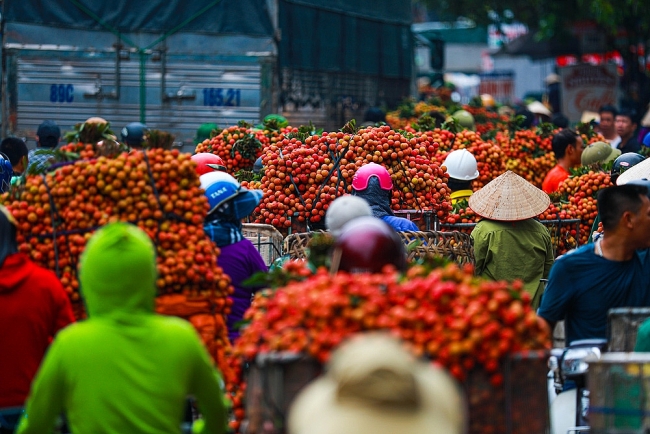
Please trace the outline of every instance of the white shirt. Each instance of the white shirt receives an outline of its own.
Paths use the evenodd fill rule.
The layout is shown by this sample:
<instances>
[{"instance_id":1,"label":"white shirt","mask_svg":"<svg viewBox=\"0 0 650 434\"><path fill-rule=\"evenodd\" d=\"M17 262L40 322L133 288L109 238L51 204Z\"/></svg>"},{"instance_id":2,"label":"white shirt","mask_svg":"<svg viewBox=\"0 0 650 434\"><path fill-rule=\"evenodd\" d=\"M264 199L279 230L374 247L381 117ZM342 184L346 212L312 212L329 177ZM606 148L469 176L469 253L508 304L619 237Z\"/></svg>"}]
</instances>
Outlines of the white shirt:
<instances>
[{"instance_id":1,"label":"white shirt","mask_svg":"<svg viewBox=\"0 0 650 434\"><path fill-rule=\"evenodd\" d=\"M614 139L608 140L606 138L606 141L610 144L613 149L617 149L622 140L622 138L621 137L617 135Z\"/></svg>"}]
</instances>

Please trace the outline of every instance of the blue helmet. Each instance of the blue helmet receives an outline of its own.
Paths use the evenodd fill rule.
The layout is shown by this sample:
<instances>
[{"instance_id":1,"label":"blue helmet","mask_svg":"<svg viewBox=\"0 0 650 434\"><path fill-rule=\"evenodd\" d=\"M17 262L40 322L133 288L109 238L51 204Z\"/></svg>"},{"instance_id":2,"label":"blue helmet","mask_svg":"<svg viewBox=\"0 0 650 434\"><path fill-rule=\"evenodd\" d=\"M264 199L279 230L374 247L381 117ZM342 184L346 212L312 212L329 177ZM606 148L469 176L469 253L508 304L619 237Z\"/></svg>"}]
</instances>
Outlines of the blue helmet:
<instances>
[{"instance_id":1,"label":"blue helmet","mask_svg":"<svg viewBox=\"0 0 650 434\"><path fill-rule=\"evenodd\" d=\"M262 199L263 194L261 190L250 190L243 188L235 178L225 172L215 171L200 176L201 187L205 192L210 208L208 216L218 209L223 213L226 213L234 218L239 219L246 217L252 212Z\"/></svg>"},{"instance_id":2,"label":"blue helmet","mask_svg":"<svg viewBox=\"0 0 650 434\"><path fill-rule=\"evenodd\" d=\"M125 126L121 131L121 137L123 142L130 146L135 147L140 147L144 140L144 136L148 130L147 126L141 123L137 122L133 122Z\"/></svg>"},{"instance_id":3,"label":"blue helmet","mask_svg":"<svg viewBox=\"0 0 650 434\"><path fill-rule=\"evenodd\" d=\"M611 171L611 175L616 178L625 171L639 163L645 160L645 157L635 152L628 152L621 155L615 159ZM615 183L616 179L611 180Z\"/></svg>"},{"instance_id":4,"label":"blue helmet","mask_svg":"<svg viewBox=\"0 0 650 434\"><path fill-rule=\"evenodd\" d=\"M11 185L11 179L13 175L13 168L8 157L4 154L0 152L0 194L8 191Z\"/></svg>"},{"instance_id":5,"label":"blue helmet","mask_svg":"<svg viewBox=\"0 0 650 434\"><path fill-rule=\"evenodd\" d=\"M209 213L211 213L228 200L234 197L239 193L240 185L236 179L230 175L224 172L210 172L200 176L201 187L205 192L210 208Z\"/></svg>"}]
</instances>

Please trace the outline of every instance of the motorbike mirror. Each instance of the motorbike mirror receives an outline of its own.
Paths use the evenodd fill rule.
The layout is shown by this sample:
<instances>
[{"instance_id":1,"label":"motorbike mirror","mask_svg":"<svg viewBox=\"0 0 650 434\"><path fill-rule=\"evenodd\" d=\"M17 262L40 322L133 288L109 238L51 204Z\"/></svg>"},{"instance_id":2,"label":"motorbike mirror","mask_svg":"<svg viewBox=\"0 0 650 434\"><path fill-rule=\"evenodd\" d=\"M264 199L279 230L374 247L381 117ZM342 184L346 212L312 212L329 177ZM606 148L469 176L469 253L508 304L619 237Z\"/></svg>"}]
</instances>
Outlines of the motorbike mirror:
<instances>
[{"instance_id":1,"label":"motorbike mirror","mask_svg":"<svg viewBox=\"0 0 650 434\"><path fill-rule=\"evenodd\" d=\"M571 348L566 351L563 358L562 357L561 368L562 374L566 377L581 375L586 373L588 369L588 364L587 360L593 361L599 359L601 355L601 350L597 347L589 347L585 348Z\"/></svg>"}]
</instances>

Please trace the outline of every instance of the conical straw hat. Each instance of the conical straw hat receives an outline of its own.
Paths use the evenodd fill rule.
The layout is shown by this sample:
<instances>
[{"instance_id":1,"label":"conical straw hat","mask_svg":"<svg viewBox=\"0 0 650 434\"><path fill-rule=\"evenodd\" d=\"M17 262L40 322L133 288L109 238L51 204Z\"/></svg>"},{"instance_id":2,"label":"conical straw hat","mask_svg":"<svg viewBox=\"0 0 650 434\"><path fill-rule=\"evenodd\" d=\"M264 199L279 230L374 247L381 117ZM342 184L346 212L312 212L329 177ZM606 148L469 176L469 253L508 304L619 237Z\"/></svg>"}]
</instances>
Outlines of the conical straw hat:
<instances>
[{"instance_id":1,"label":"conical straw hat","mask_svg":"<svg viewBox=\"0 0 650 434\"><path fill-rule=\"evenodd\" d=\"M508 171L487 184L469 198L469 206L476 214L489 219L501 221L515 221L528 219L537 216L546 210L551 202L548 195L512 171Z\"/></svg>"},{"instance_id":2,"label":"conical straw hat","mask_svg":"<svg viewBox=\"0 0 650 434\"><path fill-rule=\"evenodd\" d=\"M646 158L645 160L637 164L626 170L617 178L616 183L618 185L623 185L633 180L644 179L650 179L650 159Z\"/></svg>"}]
</instances>

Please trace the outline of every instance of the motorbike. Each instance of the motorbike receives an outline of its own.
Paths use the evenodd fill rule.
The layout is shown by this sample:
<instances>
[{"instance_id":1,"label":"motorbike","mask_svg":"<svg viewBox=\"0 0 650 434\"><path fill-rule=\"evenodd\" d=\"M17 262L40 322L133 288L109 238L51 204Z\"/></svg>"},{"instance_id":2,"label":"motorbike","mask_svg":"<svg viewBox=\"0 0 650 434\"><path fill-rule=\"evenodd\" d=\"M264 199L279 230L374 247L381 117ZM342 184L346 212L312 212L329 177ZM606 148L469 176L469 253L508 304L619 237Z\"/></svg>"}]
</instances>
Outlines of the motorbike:
<instances>
[{"instance_id":1,"label":"motorbike","mask_svg":"<svg viewBox=\"0 0 650 434\"><path fill-rule=\"evenodd\" d=\"M0 434L12 434L17 427L21 417L24 412L24 407L10 407L6 408L0 408ZM185 409L181 429L181 434L192 434L194 425L199 417L195 404L193 399L189 398L186 400ZM58 418L53 434L69 434L65 416L63 415Z\"/></svg>"},{"instance_id":2,"label":"motorbike","mask_svg":"<svg viewBox=\"0 0 650 434\"><path fill-rule=\"evenodd\" d=\"M549 404L551 420L551 427L550 434L584 433L589 432L589 391L586 387L586 378L590 360L598 359L605 350L607 345L607 339L587 339L571 342L567 348L552 348L549 360Z\"/></svg>"},{"instance_id":3,"label":"motorbike","mask_svg":"<svg viewBox=\"0 0 650 434\"><path fill-rule=\"evenodd\" d=\"M23 407L9 407L7 408L0 408L0 434L13 433L18 423L23 412Z\"/></svg>"}]
</instances>

